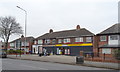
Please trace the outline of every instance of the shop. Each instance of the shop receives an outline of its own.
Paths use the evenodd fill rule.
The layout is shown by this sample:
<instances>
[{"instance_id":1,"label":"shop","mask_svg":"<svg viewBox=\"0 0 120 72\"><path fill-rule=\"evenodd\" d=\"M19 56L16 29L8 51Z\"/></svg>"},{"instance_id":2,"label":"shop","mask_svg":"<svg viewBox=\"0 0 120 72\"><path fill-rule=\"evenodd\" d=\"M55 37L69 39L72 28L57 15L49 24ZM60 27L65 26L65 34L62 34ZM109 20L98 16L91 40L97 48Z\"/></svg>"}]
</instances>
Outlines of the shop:
<instances>
[{"instance_id":1,"label":"shop","mask_svg":"<svg viewBox=\"0 0 120 72\"><path fill-rule=\"evenodd\" d=\"M88 52L88 53L92 52L91 53L93 52L93 47L91 43L88 43L84 44L65 44L67 45L63 44L65 45L59 44L60 45L57 44L56 46L42 47L46 49L48 53L52 53L58 55L66 55L75 56L79 56L80 55L80 51L82 51L86 53ZM74 45L75 45L75 46L74 47ZM86 45L86 46L85 47L85 45Z\"/></svg>"}]
</instances>

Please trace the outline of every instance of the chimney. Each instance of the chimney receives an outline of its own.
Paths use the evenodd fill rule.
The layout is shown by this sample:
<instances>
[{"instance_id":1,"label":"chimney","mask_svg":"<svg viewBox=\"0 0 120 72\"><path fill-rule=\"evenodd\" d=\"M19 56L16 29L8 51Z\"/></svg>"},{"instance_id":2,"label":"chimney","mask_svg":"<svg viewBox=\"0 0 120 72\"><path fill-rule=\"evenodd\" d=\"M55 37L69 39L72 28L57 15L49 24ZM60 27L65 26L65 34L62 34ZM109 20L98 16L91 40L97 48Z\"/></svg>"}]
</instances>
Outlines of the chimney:
<instances>
[{"instance_id":1,"label":"chimney","mask_svg":"<svg viewBox=\"0 0 120 72\"><path fill-rule=\"evenodd\" d=\"M80 29L80 25L77 25L76 28L78 31Z\"/></svg>"},{"instance_id":2,"label":"chimney","mask_svg":"<svg viewBox=\"0 0 120 72\"><path fill-rule=\"evenodd\" d=\"M24 35L22 35L21 38L24 38Z\"/></svg>"},{"instance_id":3,"label":"chimney","mask_svg":"<svg viewBox=\"0 0 120 72\"><path fill-rule=\"evenodd\" d=\"M54 31L51 29L50 28L49 33L52 33Z\"/></svg>"}]
</instances>

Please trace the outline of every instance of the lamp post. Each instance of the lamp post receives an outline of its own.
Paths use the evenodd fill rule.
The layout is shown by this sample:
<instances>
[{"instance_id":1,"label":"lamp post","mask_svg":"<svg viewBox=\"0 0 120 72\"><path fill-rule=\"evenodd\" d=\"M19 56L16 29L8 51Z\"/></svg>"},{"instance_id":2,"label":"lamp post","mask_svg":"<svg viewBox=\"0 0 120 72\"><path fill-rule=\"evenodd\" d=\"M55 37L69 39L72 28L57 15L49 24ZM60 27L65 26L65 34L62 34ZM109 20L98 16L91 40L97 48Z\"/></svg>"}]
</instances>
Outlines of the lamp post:
<instances>
[{"instance_id":1,"label":"lamp post","mask_svg":"<svg viewBox=\"0 0 120 72\"><path fill-rule=\"evenodd\" d=\"M22 41L24 37L23 34L20 39L20 56L21 58L21 53Z\"/></svg>"},{"instance_id":2,"label":"lamp post","mask_svg":"<svg viewBox=\"0 0 120 72\"><path fill-rule=\"evenodd\" d=\"M27 11L24 9L18 6L15 6L18 8L24 11L25 13L25 47L27 51L27 49L26 42L27 44L26 39L26 30L27 26L26 28L27 24Z\"/></svg>"}]
</instances>

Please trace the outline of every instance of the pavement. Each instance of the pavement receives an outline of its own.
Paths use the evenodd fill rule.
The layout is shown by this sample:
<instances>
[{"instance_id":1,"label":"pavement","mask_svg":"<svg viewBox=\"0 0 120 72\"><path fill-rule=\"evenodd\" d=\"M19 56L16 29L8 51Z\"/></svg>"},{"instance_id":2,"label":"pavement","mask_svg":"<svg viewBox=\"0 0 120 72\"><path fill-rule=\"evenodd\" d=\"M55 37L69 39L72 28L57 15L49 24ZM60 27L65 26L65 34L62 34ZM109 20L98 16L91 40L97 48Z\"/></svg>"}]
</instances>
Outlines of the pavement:
<instances>
[{"instance_id":1,"label":"pavement","mask_svg":"<svg viewBox=\"0 0 120 72\"><path fill-rule=\"evenodd\" d=\"M8 55L8 58L15 59L29 60L36 61L46 62L59 63L65 64L76 65L88 66L93 67L102 68L113 69L120 70L120 64L116 63L112 63L102 62L98 62L88 61L84 61L84 63L82 64L76 64L76 56L71 56L61 55L57 55L43 56L41 57L37 55L33 55L29 54L30 55L21 55L21 58L18 54L16 58L16 55Z\"/></svg>"}]
</instances>

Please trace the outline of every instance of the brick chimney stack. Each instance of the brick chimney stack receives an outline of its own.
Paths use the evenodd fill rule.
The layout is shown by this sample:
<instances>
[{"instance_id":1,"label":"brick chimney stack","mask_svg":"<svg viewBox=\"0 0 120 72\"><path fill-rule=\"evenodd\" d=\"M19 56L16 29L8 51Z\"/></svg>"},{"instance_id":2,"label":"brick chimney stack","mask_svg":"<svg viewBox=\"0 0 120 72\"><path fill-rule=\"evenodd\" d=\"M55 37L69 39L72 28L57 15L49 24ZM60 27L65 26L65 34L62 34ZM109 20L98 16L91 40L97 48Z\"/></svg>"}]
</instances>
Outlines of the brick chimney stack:
<instances>
[{"instance_id":1,"label":"brick chimney stack","mask_svg":"<svg viewBox=\"0 0 120 72\"><path fill-rule=\"evenodd\" d=\"M76 28L78 30L80 30L80 25L77 25Z\"/></svg>"},{"instance_id":2,"label":"brick chimney stack","mask_svg":"<svg viewBox=\"0 0 120 72\"><path fill-rule=\"evenodd\" d=\"M50 28L49 33L52 33L54 31L51 29Z\"/></svg>"}]
</instances>

